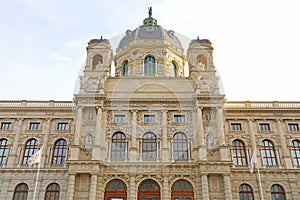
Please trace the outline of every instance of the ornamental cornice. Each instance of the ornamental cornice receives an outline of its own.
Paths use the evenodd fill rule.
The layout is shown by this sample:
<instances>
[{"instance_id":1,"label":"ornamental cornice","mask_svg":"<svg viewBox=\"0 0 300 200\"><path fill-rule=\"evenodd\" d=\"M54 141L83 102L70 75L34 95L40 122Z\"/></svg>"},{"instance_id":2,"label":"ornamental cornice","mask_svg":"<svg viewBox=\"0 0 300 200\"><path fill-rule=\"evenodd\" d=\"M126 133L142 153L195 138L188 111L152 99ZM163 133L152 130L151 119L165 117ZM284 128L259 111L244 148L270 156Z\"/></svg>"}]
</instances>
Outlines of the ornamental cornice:
<instances>
[{"instance_id":1,"label":"ornamental cornice","mask_svg":"<svg viewBox=\"0 0 300 200\"><path fill-rule=\"evenodd\" d=\"M229 108L223 107L224 111L234 113L275 113L298 113L300 112L300 108L269 108L271 109L265 108Z\"/></svg>"},{"instance_id":2,"label":"ornamental cornice","mask_svg":"<svg viewBox=\"0 0 300 200\"><path fill-rule=\"evenodd\" d=\"M73 111L73 107L65 108L57 107L59 108L47 107L15 107L0 107L0 112L71 112Z\"/></svg>"}]
</instances>

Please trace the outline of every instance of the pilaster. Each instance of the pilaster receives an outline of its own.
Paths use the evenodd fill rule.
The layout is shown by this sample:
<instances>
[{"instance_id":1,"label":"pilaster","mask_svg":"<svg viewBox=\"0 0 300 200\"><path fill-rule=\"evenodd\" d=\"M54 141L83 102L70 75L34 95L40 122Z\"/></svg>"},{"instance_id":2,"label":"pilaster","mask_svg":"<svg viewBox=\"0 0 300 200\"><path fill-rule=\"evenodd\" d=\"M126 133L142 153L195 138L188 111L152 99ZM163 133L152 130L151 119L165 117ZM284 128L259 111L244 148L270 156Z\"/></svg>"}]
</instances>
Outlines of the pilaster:
<instances>
[{"instance_id":1,"label":"pilaster","mask_svg":"<svg viewBox=\"0 0 300 200\"><path fill-rule=\"evenodd\" d=\"M92 151L93 158L92 159L100 160L104 160L103 155L106 155L103 153L101 153L101 149L103 149L104 148L103 139L101 141L102 135L102 108L98 106L97 111L96 129L96 130L94 134L94 143Z\"/></svg>"},{"instance_id":2,"label":"pilaster","mask_svg":"<svg viewBox=\"0 0 300 200\"><path fill-rule=\"evenodd\" d=\"M202 190L202 199L205 200L209 200L209 193L208 184L208 180L207 176L209 175L206 174L201 174Z\"/></svg>"},{"instance_id":3,"label":"pilaster","mask_svg":"<svg viewBox=\"0 0 300 200\"><path fill-rule=\"evenodd\" d=\"M130 159L132 161L137 161L138 157L138 152L137 135L137 112L138 111L134 110L132 112L132 120L131 122L132 132L131 147L129 151Z\"/></svg>"},{"instance_id":4,"label":"pilaster","mask_svg":"<svg viewBox=\"0 0 300 200\"><path fill-rule=\"evenodd\" d=\"M284 135L284 131L282 125L282 120L276 120L278 129L279 137L281 145L282 155L283 155L282 157L284 161L285 167L288 168L292 168L293 166L291 160L290 155L287 149L286 145L286 141Z\"/></svg>"},{"instance_id":5,"label":"pilaster","mask_svg":"<svg viewBox=\"0 0 300 200\"><path fill-rule=\"evenodd\" d=\"M90 192L89 196L89 200L96 200L96 194L97 190L96 192L97 186L97 178L98 180L97 174L92 174L91 177Z\"/></svg>"},{"instance_id":6,"label":"pilaster","mask_svg":"<svg viewBox=\"0 0 300 200\"><path fill-rule=\"evenodd\" d=\"M169 180L167 176L165 176L163 177L162 190L162 199L170 199L170 195L169 184Z\"/></svg>"},{"instance_id":7,"label":"pilaster","mask_svg":"<svg viewBox=\"0 0 300 200\"><path fill-rule=\"evenodd\" d=\"M136 187L135 176L133 175L130 176L129 185L129 199L137 199Z\"/></svg>"},{"instance_id":8,"label":"pilaster","mask_svg":"<svg viewBox=\"0 0 300 200\"><path fill-rule=\"evenodd\" d=\"M17 152L19 144L20 136L22 130L23 120L24 119L19 119L17 123L16 129L15 131L15 135L14 142L13 144L11 153L10 153L7 165L9 168L13 167L13 166L18 160L19 159L18 156Z\"/></svg>"},{"instance_id":9,"label":"pilaster","mask_svg":"<svg viewBox=\"0 0 300 200\"><path fill-rule=\"evenodd\" d=\"M225 196L225 200L232 200L231 186L230 175L226 175L228 174L224 175L224 182Z\"/></svg>"},{"instance_id":10,"label":"pilaster","mask_svg":"<svg viewBox=\"0 0 300 200\"><path fill-rule=\"evenodd\" d=\"M169 158L169 152L167 136L167 110L163 110L162 113L162 127L163 125L162 130L162 153L161 158L163 162L167 162Z\"/></svg>"},{"instance_id":11,"label":"pilaster","mask_svg":"<svg viewBox=\"0 0 300 200\"><path fill-rule=\"evenodd\" d=\"M68 182L67 193L67 200L72 200L74 199L74 195L75 179L75 174L69 174Z\"/></svg>"},{"instance_id":12,"label":"pilaster","mask_svg":"<svg viewBox=\"0 0 300 200\"><path fill-rule=\"evenodd\" d=\"M45 123L44 141L43 146L41 157L41 166L42 168L45 167L46 156L48 147L48 143L50 131L51 123L52 119L47 119Z\"/></svg>"}]
</instances>

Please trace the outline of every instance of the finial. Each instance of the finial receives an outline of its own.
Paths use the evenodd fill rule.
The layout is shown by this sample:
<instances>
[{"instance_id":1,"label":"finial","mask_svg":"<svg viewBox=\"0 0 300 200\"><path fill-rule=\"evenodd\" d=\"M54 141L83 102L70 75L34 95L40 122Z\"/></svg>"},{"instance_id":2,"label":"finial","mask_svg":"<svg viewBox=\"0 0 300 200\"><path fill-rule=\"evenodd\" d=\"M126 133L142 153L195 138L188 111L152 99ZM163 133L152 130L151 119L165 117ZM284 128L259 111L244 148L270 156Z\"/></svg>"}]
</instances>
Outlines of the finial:
<instances>
[{"instance_id":1,"label":"finial","mask_svg":"<svg viewBox=\"0 0 300 200\"><path fill-rule=\"evenodd\" d=\"M153 17L152 16L152 6L150 6L149 8L148 6L148 10L149 18Z\"/></svg>"}]
</instances>

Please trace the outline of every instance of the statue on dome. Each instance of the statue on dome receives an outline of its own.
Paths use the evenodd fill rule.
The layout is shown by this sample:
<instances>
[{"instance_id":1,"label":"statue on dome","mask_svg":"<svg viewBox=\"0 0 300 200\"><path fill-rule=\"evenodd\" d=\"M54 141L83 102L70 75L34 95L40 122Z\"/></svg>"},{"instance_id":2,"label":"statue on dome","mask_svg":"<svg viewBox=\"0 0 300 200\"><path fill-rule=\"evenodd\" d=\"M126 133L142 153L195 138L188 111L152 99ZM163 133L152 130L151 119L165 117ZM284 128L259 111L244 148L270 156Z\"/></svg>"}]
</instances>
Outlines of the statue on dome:
<instances>
[{"instance_id":1,"label":"statue on dome","mask_svg":"<svg viewBox=\"0 0 300 200\"><path fill-rule=\"evenodd\" d=\"M150 6L149 8L148 6L148 11L149 17L152 17L152 6Z\"/></svg>"}]
</instances>

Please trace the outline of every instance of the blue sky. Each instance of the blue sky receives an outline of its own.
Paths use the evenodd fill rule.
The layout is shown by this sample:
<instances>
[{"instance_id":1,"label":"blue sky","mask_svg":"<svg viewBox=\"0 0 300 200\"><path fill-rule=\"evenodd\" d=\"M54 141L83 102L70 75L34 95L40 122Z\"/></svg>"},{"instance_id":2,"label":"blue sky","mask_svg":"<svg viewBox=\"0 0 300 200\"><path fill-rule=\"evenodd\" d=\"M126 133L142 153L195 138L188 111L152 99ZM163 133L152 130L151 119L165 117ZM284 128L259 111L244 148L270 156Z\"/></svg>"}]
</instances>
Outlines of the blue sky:
<instances>
[{"instance_id":1,"label":"blue sky","mask_svg":"<svg viewBox=\"0 0 300 200\"><path fill-rule=\"evenodd\" d=\"M80 70L84 64L86 55L85 48L90 39L103 37L108 39L125 32L128 28L132 30L139 26L147 15L147 6L153 6L153 16L158 20L158 24L168 30L171 29L193 39L197 37L210 39L214 47L214 63L221 76L225 90L226 99L240 101L300 101L300 93L298 87L300 83L299 73L300 63L299 57L300 35L299 24L300 14L297 0L250 0L189 0L185 1L173 0L133 0L129 1L119 0L62 1L54 0L0 0L0 99L9 100L15 99L40 100L72 100L76 80Z\"/></svg>"}]
</instances>

